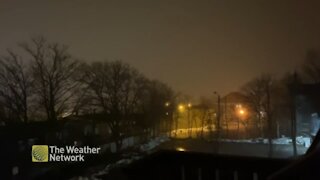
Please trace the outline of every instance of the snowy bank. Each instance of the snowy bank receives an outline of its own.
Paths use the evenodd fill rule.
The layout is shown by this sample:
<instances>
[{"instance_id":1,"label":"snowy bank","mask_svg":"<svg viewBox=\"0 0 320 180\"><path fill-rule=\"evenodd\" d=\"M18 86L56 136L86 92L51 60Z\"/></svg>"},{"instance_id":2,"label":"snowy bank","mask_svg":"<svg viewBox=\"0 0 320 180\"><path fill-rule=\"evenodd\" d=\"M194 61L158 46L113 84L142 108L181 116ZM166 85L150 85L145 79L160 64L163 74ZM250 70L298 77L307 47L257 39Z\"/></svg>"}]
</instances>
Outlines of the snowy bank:
<instances>
[{"instance_id":1,"label":"snowy bank","mask_svg":"<svg viewBox=\"0 0 320 180\"><path fill-rule=\"evenodd\" d=\"M246 143L259 143L268 144L269 142L269 140L265 138L256 138L254 139L242 139L238 140L230 139L221 139L221 141L226 142ZM311 144L311 138L309 137L299 136L297 137L296 138L296 144L298 145L302 145L308 148ZM275 144L281 144L285 145L292 144L292 139L289 137L287 137L283 136L283 137L275 139L272 139L272 143Z\"/></svg>"}]
</instances>

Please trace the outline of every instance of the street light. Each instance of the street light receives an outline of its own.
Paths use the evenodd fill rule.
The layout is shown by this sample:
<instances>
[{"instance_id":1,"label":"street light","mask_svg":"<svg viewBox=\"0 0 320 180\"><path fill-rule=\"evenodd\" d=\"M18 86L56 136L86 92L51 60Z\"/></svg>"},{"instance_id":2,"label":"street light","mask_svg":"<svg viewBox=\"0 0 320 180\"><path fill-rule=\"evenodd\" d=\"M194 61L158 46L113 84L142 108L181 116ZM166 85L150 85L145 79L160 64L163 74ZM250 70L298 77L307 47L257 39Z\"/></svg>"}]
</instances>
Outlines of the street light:
<instances>
[{"instance_id":1,"label":"street light","mask_svg":"<svg viewBox=\"0 0 320 180\"><path fill-rule=\"evenodd\" d=\"M185 109L184 105L182 104L181 103L178 107L178 110L181 112L183 112Z\"/></svg>"},{"instance_id":2,"label":"street light","mask_svg":"<svg viewBox=\"0 0 320 180\"><path fill-rule=\"evenodd\" d=\"M217 102L217 106L218 104L217 111L217 127L216 130L217 128L218 138L219 138L220 123L220 118L221 114L220 109L220 94L215 91L214 94L217 95L217 99L218 97Z\"/></svg>"},{"instance_id":3,"label":"street light","mask_svg":"<svg viewBox=\"0 0 320 180\"><path fill-rule=\"evenodd\" d=\"M218 107L217 114L217 129L216 127L217 133L217 147L216 152L219 153L219 148L220 132L220 120L221 114L220 110L221 112L220 107L220 94L215 91L214 94L217 95L217 99L218 97L217 101L218 105L217 103Z\"/></svg>"},{"instance_id":4,"label":"street light","mask_svg":"<svg viewBox=\"0 0 320 180\"><path fill-rule=\"evenodd\" d=\"M247 112L245 108L242 108L244 107L240 104L239 104L237 105L236 106L236 110L238 122L238 134L240 137L240 120L242 120L243 124L246 117L247 113Z\"/></svg>"},{"instance_id":5,"label":"street light","mask_svg":"<svg viewBox=\"0 0 320 180\"><path fill-rule=\"evenodd\" d=\"M171 135L173 127L173 113L174 115L173 110L170 101L168 101L164 103L165 109L166 110L165 114L167 117L169 122L167 122L167 130L168 128L170 132L169 136L171 137Z\"/></svg>"},{"instance_id":6,"label":"street light","mask_svg":"<svg viewBox=\"0 0 320 180\"><path fill-rule=\"evenodd\" d=\"M244 117L246 114L247 113L245 108L244 108L240 105L238 105L236 106L239 117L244 118Z\"/></svg>"},{"instance_id":7,"label":"street light","mask_svg":"<svg viewBox=\"0 0 320 180\"><path fill-rule=\"evenodd\" d=\"M192 106L191 102L190 104L189 102L187 105L188 108L186 109L188 110L187 113L188 113L187 116L188 130L189 139L191 136L192 138L192 121L190 119L190 110Z\"/></svg>"}]
</instances>

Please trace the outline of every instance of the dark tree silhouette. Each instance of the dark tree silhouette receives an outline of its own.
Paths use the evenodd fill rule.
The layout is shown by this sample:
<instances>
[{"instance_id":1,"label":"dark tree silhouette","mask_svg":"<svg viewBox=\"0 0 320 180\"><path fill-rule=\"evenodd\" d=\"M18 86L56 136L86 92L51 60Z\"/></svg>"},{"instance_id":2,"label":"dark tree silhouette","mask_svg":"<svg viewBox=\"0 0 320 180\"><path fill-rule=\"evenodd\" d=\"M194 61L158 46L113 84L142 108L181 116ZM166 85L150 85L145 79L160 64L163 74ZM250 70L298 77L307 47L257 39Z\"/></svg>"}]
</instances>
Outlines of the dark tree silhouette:
<instances>
[{"instance_id":1,"label":"dark tree silhouette","mask_svg":"<svg viewBox=\"0 0 320 180\"><path fill-rule=\"evenodd\" d=\"M264 116L266 121L269 143L269 156L272 156L272 152L273 146L272 148L273 126L273 108L271 104L273 87L273 79L271 75L267 74L264 74L259 77L254 79L248 83L243 87L243 91L246 96L247 96L247 100L252 109L254 110L258 118L258 121L260 125L261 131L262 134L263 132L263 124L262 120L263 120L262 116Z\"/></svg>"},{"instance_id":2,"label":"dark tree silhouette","mask_svg":"<svg viewBox=\"0 0 320 180\"><path fill-rule=\"evenodd\" d=\"M165 84L159 81L154 80L152 81L148 81L146 85L145 94L142 98L142 112L145 116L143 124L145 125L145 127L153 130L153 136L156 136L157 130L159 130L161 125L165 125L168 132L170 126L169 126L172 122L172 115L173 111L172 109L175 105L174 94L170 87L169 87ZM166 121L163 124L162 121Z\"/></svg>"},{"instance_id":3,"label":"dark tree silhouette","mask_svg":"<svg viewBox=\"0 0 320 180\"><path fill-rule=\"evenodd\" d=\"M317 51L313 50L309 50L307 53L306 58L302 65L302 72L305 77L307 81L314 83L319 83L320 81L320 59L319 54Z\"/></svg>"},{"instance_id":4,"label":"dark tree silhouette","mask_svg":"<svg viewBox=\"0 0 320 180\"><path fill-rule=\"evenodd\" d=\"M16 119L16 118L20 121L27 123L28 121L28 99L31 94L31 89L32 79L30 75L30 69L24 64L22 62L21 58L15 53L11 51L8 51L8 55L1 58L0 61L0 100L2 105L6 108L9 113L6 118L12 119Z\"/></svg>"},{"instance_id":5,"label":"dark tree silhouette","mask_svg":"<svg viewBox=\"0 0 320 180\"><path fill-rule=\"evenodd\" d=\"M117 148L121 148L122 139L122 135L125 129L125 125L129 123L130 115L134 114L138 110L138 106L140 102L141 95L143 94L146 83L146 78L139 73L133 68L126 64L119 61L114 61L110 62L98 62L87 65L84 69L84 77L82 82L87 85L87 88L91 90L90 94L92 98L94 105L101 109L104 114L111 118L106 118L106 121L111 131L113 137L117 143Z\"/></svg>"},{"instance_id":6,"label":"dark tree silhouette","mask_svg":"<svg viewBox=\"0 0 320 180\"><path fill-rule=\"evenodd\" d=\"M264 136L264 124L263 120L264 112L263 104L265 103L265 86L264 82L261 78L257 78L250 81L242 87L242 92L243 92L250 107L250 109L252 109L256 115L257 119L257 123L256 123L260 130L260 134L263 138Z\"/></svg>"},{"instance_id":7,"label":"dark tree silhouette","mask_svg":"<svg viewBox=\"0 0 320 180\"><path fill-rule=\"evenodd\" d=\"M72 91L80 84L72 78L75 75L79 65L78 61L73 59L70 55L66 46L55 43L51 43L47 41L43 38L35 38L31 40L31 43L25 43L20 46L31 56L32 71L34 80L35 92L37 94L41 104L42 104L45 109L48 121L55 122L62 113L67 109L68 105L70 99L73 95Z\"/></svg>"},{"instance_id":8,"label":"dark tree silhouette","mask_svg":"<svg viewBox=\"0 0 320 180\"><path fill-rule=\"evenodd\" d=\"M207 120L211 119L209 120L213 121L210 117L210 107L211 109L213 105L212 100L209 99L204 97L201 97L200 99L200 103L198 104L198 108L199 110L198 115L200 120L201 126L200 125L201 129L200 136L202 138L204 138L204 129L206 125L210 125L209 126L211 129L212 127L213 122L210 122ZM213 124L215 124L215 130L218 127L217 122L219 121L217 121Z\"/></svg>"}]
</instances>

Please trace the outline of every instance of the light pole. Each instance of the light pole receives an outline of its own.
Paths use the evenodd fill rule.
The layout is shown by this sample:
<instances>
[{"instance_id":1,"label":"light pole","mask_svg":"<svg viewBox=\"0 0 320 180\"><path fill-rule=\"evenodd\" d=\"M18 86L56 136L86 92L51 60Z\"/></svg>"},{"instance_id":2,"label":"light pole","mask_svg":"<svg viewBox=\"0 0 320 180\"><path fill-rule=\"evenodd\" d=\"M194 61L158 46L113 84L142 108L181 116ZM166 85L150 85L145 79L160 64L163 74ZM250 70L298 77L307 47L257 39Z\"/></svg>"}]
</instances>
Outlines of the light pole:
<instances>
[{"instance_id":1,"label":"light pole","mask_svg":"<svg viewBox=\"0 0 320 180\"><path fill-rule=\"evenodd\" d=\"M217 142L216 140L217 147L216 152L219 153L219 148L220 132L220 115L221 117L220 108L220 94L218 94L215 90L214 94L217 95L217 107L218 105L217 110L217 129L216 127L217 131Z\"/></svg>"},{"instance_id":2,"label":"light pole","mask_svg":"<svg viewBox=\"0 0 320 180\"><path fill-rule=\"evenodd\" d=\"M244 119L245 121L246 112L245 108L242 108L244 107L240 104L239 103L236 107L238 123L238 139L240 136L240 120L243 120L243 124L244 128L246 128L244 122L245 124Z\"/></svg>"},{"instance_id":3,"label":"light pole","mask_svg":"<svg viewBox=\"0 0 320 180\"><path fill-rule=\"evenodd\" d=\"M188 133L190 139L192 136L192 122L190 120L190 110L192 106L191 102L190 104L189 102L187 105L187 114L188 112L187 117L188 121L187 119L188 123Z\"/></svg>"},{"instance_id":4,"label":"light pole","mask_svg":"<svg viewBox=\"0 0 320 180\"><path fill-rule=\"evenodd\" d=\"M221 101L220 94L218 94L215 90L214 94L217 95L217 129L216 127L217 131L217 138L219 141L220 135L220 126L221 114L221 110L220 106L221 102L219 101Z\"/></svg>"},{"instance_id":5,"label":"light pole","mask_svg":"<svg viewBox=\"0 0 320 180\"><path fill-rule=\"evenodd\" d=\"M166 102L165 104L166 114L167 117L165 118L167 119L166 122L166 131L169 131L169 137L171 137L172 131L172 125L173 113L170 107L170 102Z\"/></svg>"},{"instance_id":6,"label":"light pole","mask_svg":"<svg viewBox=\"0 0 320 180\"><path fill-rule=\"evenodd\" d=\"M185 105L183 104L179 104L177 108L178 110L176 121L176 136L177 138L177 133L178 129L179 117L180 119L181 115L185 110Z\"/></svg>"}]
</instances>

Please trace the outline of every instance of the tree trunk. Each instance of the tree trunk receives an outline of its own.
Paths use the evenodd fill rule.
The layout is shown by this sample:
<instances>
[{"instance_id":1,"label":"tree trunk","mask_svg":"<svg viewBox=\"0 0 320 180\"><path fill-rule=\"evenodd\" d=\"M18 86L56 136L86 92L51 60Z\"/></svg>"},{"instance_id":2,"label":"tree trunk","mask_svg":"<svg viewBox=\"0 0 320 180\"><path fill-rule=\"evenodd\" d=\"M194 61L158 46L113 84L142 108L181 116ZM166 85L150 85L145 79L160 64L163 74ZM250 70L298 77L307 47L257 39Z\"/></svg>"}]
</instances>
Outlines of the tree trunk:
<instances>
[{"instance_id":1,"label":"tree trunk","mask_svg":"<svg viewBox=\"0 0 320 180\"><path fill-rule=\"evenodd\" d=\"M272 157L273 155L273 145L272 140L273 130L273 126L271 114L271 105L270 100L271 102L270 95L270 88L268 84L267 86L266 92L267 94L267 100L266 109L268 125L268 133L269 149L269 154L268 152L269 157Z\"/></svg>"},{"instance_id":2,"label":"tree trunk","mask_svg":"<svg viewBox=\"0 0 320 180\"><path fill-rule=\"evenodd\" d=\"M296 137L296 112L295 97L293 97L293 100L291 110L291 115L292 119L291 124L291 134L293 149L293 154L295 158L297 155Z\"/></svg>"}]
</instances>

